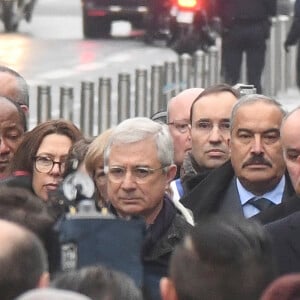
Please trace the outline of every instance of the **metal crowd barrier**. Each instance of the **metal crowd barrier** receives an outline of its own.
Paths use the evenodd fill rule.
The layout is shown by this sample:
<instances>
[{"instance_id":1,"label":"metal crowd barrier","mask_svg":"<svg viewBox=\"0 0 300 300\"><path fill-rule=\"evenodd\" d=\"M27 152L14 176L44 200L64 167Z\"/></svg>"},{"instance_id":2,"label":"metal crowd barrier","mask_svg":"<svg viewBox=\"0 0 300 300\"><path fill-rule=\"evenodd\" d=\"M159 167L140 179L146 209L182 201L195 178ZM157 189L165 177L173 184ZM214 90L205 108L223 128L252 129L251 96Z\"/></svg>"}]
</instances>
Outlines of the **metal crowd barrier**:
<instances>
[{"instance_id":1,"label":"metal crowd barrier","mask_svg":"<svg viewBox=\"0 0 300 300\"><path fill-rule=\"evenodd\" d=\"M82 81L80 89L80 103L79 107L80 115L79 120L74 120L75 101L74 88L69 86L60 87L59 106L59 117L70 120L77 124L86 135L93 136L127 118L135 116L145 116L149 117L157 111L166 110L167 101L173 97L182 90L192 87L207 87L221 82L220 70L221 62L220 47L211 47L206 53L200 50L196 51L193 56L186 54L179 56L177 61L167 61L161 65L153 65L150 70L143 68L136 68L133 81L129 73L122 73L118 74L117 97L112 97L112 78L99 78L97 90L94 82ZM280 16L273 19L270 38L268 43L265 68L263 78L264 94L274 96L278 93L282 92L295 85L295 68L296 62L295 48L288 54L284 52L283 45L291 20L286 16ZM51 111L52 103L51 86L38 86L36 124L52 118ZM241 74L245 74L245 70L242 70Z\"/></svg>"}]
</instances>

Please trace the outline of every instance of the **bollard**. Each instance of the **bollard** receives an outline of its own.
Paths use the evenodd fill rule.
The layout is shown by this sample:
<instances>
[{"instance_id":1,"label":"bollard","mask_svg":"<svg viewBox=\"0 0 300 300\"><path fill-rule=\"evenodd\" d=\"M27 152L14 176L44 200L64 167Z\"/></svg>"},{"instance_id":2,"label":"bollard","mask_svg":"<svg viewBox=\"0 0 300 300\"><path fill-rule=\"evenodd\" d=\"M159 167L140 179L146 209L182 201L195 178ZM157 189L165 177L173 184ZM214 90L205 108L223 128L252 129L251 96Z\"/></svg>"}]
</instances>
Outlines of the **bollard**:
<instances>
[{"instance_id":1,"label":"bollard","mask_svg":"<svg viewBox=\"0 0 300 300\"><path fill-rule=\"evenodd\" d=\"M275 18L271 18L270 38L269 38L267 42L266 59L265 66L262 78L263 84L263 90L266 95L275 96L277 92L276 83L277 79L277 72L276 51L276 33L275 35L277 24L277 19Z\"/></svg>"},{"instance_id":2,"label":"bollard","mask_svg":"<svg viewBox=\"0 0 300 300\"><path fill-rule=\"evenodd\" d=\"M285 92L287 89L287 57L282 45L284 44L285 39L287 35L288 25L288 17L286 16L280 15L282 16L278 16L278 24L276 34L277 34L276 39L276 47L278 55L276 59L276 63L279 67L279 71L276 83L278 87L280 92Z\"/></svg>"},{"instance_id":3,"label":"bollard","mask_svg":"<svg viewBox=\"0 0 300 300\"><path fill-rule=\"evenodd\" d=\"M208 86L211 86L216 84L219 83L219 52L217 48L218 47L213 46L209 48L208 53L208 71L209 69L208 78Z\"/></svg>"},{"instance_id":4,"label":"bollard","mask_svg":"<svg viewBox=\"0 0 300 300\"><path fill-rule=\"evenodd\" d=\"M73 87L66 86L62 86L61 88L60 86L60 108L59 117L64 119L69 120L73 122L73 118L74 100L74 91Z\"/></svg>"},{"instance_id":5,"label":"bollard","mask_svg":"<svg viewBox=\"0 0 300 300\"><path fill-rule=\"evenodd\" d=\"M188 54L183 54L179 56L179 90L181 91L191 87L193 71L192 64L192 57Z\"/></svg>"},{"instance_id":6,"label":"bollard","mask_svg":"<svg viewBox=\"0 0 300 300\"><path fill-rule=\"evenodd\" d=\"M177 88L176 77L176 63L174 62L165 62L164 65L164 82L163 93L164 97L163 98L163 102L161 106L163 110L166 110L167 102L176 95Z\"/></svg>"},{"instance_id":7,"label":"bollard","mask_svg":"<svg viewBox=\"0 0 300 300\"><path fill-rule=\"evenodd\" d=\"M240 71L240 75L239 82L241 83L248 84L247 71L247 59L246 54L244 51L242 54L241 68Z\"/></svg>"},{"instance_id":8,"label":"bollard","mask_svg":"<svg viewBox=\"0 0 300 300\"><path fill-rule=\"evenodd\" d=\"M130 74L126 73L120 73L118 76L118 123L130 117L130 109L131 111L130 102Z\"/></svg>"},{"instance_id":9,"label":"bollard","mask_svg":"<svg viewBox=\"0 0 300 300\"><path fill-rule=\"evenodd\" d=\"M163 96L163 66L161 65L155 65L151 66L151 86L150 90L151 98L151 110L150 115L152 115L157 112L164 109L166 109L162 107L163 100L162 102Z\"/></svg>"},{"instance_id":10,"label":"bollard","mask_svg":"<svg viewBox=\"0 0 300 300\"><path fill-rule=\"evenodd\" d=\"M286 53L287 59L287 80L286 78L287 87L288 89L297 86L297 48L299 47L290 47L288 53ZM288 23L288 28L290 28L292 24L293 20L293 18L289 16Z\"/></svg>"},{"instance_id":11,"label":"bollard","mask_svg":"<svg viewBox=\"0 0 300 300\"><path fill-rule=\"evenodd\" d=\"M290 47L290 50L288 54L287 52L287 72L288 70L287 79L287 88L292 88L297 86L297 47Z\"/></svg>"},{"instance_id":12,"label":"bollard","mask_svg":"<svg viewBox=\"0 0 300 300\"><path fill-rule=\"evenodd\" d=\"M111 101L111 78L99 78L98 95L98 134L112 126L111 117L111 106L112 108Z\"/></svg>"},{"instance_id":13,"label":"bollard","mask_svg":"<svg viewBox=\"0 0 300 300\"><path fill-rule=\"evenodd\" d=\"M206 57L204 52L201 50L197 50L194 54L193 58L194 72L194 87L205 87L206 76L205 67L205 61Z\"/></svg>"},{"instance_id":14,"label":"bollard","mask_svg":"<svg viewBox=\"0 0 300 300\"><path fill-rule=\"evenodd\" d=\"M138 116L148 116L150 113L147 100L147 80L148 76L147 74L147 70L143 68L139 68L141 69L136 69L135 74L135 95L136 111L135 115Z\"/></svg>"},{"instance_id":15,"label":"bollard","mask_svg":"<svg viewBox=\"0 0 300 300\"><path fill-rule=\"evenodd\" d=\"M93 125L94 115L93 117L94 111L94 83L89 81L85 81L81 82L81 97L80 118L80 128L84 135L89 136L93 136Z\"/></svg>"},{"instance_id":16,"label":"bollard","mask_svg":"<svg viewBox=\"0 0 300 300\"><path fill-rule=\"evenodd\" d=\"M37 124L39 124L48 120L51 119L51 87L47 85L43 86L38 86L38 90L37 107Z\"/></svg>"}]
</instances>

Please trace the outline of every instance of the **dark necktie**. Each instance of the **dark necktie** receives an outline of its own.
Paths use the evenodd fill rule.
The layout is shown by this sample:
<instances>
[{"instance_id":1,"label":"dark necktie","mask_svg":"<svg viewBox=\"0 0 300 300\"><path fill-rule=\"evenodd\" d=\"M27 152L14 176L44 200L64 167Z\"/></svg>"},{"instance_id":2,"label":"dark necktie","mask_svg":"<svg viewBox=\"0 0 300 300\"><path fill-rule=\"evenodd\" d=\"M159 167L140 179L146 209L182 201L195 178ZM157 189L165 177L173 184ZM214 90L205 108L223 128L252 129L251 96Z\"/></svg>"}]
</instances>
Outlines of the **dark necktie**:
<instances>
[{"instance_id":1,"label":"dark necktie","mask_svg":"<svg viewBox=\"0 0 300 300\"><path fill-rule=\"evenodd\" d=\"M256 198L258 199L252 198L246 202L246 204L250 204L257 208L258 210L262 211L270 207L276 205L273 202L265 198Z\"/></svg>"}]
</instances>

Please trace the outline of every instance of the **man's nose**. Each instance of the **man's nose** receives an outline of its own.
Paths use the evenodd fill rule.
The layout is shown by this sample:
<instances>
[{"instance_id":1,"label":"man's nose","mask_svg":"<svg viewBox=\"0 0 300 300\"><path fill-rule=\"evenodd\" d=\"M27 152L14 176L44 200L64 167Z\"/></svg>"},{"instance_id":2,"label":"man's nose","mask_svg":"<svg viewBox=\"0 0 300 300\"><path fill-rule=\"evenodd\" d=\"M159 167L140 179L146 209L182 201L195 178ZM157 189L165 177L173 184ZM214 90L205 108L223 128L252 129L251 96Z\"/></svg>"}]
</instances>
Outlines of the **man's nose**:
<instances>
[{"instance_id":1,"label":"man's nose","mask_svg":"<svg viewBox=\"0 0 300 300\"><path fill-rule=\"evenodd\" d=\"M211 130L209 134L209 141L212 142L220 142L221 138L222 138L222 134L218 126L216 125L214 125Z\"/></svg>"},{"instance_id":2,"label":"man's nose","mask_svg":"<svg viewBox=\"0 0 300 300\"><path fill-rule=\"evenodd\" d=\"M126 171L126 172L121 183L123 188L127 188L125 189L131 188L135 186L135 180L133 175L130 171Z\"/></svg>"},{"instance_id":3,"label":"man's nose","mask_svg":"<svg viewBox=\"0 0 300 300\"><path fill-rule=\"evenodd\" d=\"M7 144L3 138L3 137L0 136L0 152L1 154L5 153L10 152L10 150Z\"/></svg>"},{"instance_id":4,"label":"man's nose","mask_svg":"<svg viewBox=\"0 0 300 300\"><path fill-rule=\"evenodd\" d=\"M263 148L261 136L259 135L254 135L254 136L251 147L251 152L254 153L259 154L263 152Z\"/></svg>"}]
</instances>

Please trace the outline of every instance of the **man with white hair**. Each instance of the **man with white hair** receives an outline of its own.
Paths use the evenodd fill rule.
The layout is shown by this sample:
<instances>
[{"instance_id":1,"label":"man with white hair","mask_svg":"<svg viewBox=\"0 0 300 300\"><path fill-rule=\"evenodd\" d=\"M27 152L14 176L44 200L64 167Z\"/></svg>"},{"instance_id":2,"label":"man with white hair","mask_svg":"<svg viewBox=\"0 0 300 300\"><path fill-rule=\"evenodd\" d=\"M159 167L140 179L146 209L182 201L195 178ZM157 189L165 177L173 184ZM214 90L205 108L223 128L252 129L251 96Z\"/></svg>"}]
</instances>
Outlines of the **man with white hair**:
<instances>
[{"instance_id":1,"label":"man with white hair","mask_svg":"<svg viewBox=\"0 0 300 300\"><path fill-rule=\"evenodd\" d=\"M149 299L159 299L159 281L161 277L166 275L170 256L175 246L183 237L185 233L190 227L189 225L178 211L166 193L166 189L176 173L176 167L173 161L174 150L172 140L167 126L146 118L131 118L122 122L113 130L104 153L104 169L107 176L107 191L112 210L117 216L128 219L137 216L141 217L145 220L147 227L142 256L145 273L145 288L150 294Z\"/></svg>"}]
</instances>

